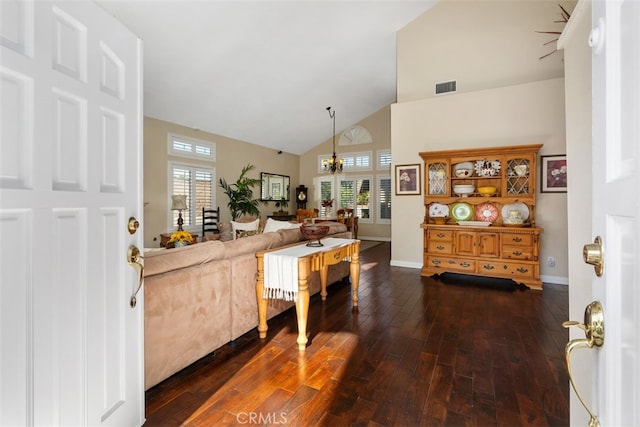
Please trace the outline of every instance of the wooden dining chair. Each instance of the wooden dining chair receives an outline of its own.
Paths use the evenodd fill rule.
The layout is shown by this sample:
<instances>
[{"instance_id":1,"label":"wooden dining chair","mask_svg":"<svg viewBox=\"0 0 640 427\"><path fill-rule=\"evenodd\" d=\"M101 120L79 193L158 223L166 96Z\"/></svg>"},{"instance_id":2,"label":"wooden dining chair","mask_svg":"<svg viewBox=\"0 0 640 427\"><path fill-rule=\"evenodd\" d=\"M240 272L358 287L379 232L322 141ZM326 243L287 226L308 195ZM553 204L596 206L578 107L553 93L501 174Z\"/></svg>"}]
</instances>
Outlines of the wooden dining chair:
<instances>
[{"instance_id":1,"label":"wooden dining chair","mask_svg":"<svg viewBox=\"0 0 640 427\"><path fill-rule=\"evenodd\" d=\"M215 209L208 208L210 209L202 208L202 239L206 235L204 234L208 232L216 234L221 233L218 225L219 219L219 207Z\"/></svg>"}]
</instances>

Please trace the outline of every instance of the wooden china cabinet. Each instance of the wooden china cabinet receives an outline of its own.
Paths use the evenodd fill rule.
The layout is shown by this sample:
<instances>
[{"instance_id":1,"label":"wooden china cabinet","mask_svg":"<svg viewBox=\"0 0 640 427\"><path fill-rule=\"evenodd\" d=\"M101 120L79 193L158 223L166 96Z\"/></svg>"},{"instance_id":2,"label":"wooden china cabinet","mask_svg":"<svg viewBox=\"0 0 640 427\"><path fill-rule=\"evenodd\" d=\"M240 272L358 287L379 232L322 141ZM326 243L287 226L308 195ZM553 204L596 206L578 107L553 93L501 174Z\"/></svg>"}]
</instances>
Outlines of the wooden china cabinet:
<instances>
[{"instance_id":1,"label":"wooden china cabinet","mask_svg":"<svg viewBox=\"0 0 640 427\"><path fill-rule=\"evenodd\" d=\"M455 150L419 153L424 162L425 179L425 215L423 225L423 260L422 275L431 276L448 272L510 279L534 289L542 289L539 264L539 248L541 228L536 227L535 220L537 156L542 144ZM491 191L494 187L494 193L480 194L479 189Z\"/></svg>"}]
</instances>

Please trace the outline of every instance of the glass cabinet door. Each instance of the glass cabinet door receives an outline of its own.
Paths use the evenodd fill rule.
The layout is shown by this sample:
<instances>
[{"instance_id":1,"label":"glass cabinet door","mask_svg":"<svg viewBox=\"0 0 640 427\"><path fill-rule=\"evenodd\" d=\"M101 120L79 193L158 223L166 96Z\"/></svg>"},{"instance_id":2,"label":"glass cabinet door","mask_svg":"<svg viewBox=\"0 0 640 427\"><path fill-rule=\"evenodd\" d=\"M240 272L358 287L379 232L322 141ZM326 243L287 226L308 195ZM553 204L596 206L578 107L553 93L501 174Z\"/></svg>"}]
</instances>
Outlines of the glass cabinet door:
<instances>
[{"instance_id":1,"label":"glass cabinet door","mask_svg":"<svg viewBox=\"0 0 640 427\"><path fill-rule=\"evenodd\" d=\"M505 189L507 198L519 195L532 195L535 185L535 176L534 163L532 157L526 156L522 156L520 157L509 157L506 159L505 180Z\"/></svg>"},{"instance_id":2,"label":"glass cabinet door","mask_svg":"<svg viewBox=\"0 0 640 427\"><path fill-rule=\"evenodd\" d=\"M445 160L440 161L433 161L427 164L426 185L426 194L429 196L447 196L449 192L448 185L449 162Z\"/></svg>"}]
</instances>

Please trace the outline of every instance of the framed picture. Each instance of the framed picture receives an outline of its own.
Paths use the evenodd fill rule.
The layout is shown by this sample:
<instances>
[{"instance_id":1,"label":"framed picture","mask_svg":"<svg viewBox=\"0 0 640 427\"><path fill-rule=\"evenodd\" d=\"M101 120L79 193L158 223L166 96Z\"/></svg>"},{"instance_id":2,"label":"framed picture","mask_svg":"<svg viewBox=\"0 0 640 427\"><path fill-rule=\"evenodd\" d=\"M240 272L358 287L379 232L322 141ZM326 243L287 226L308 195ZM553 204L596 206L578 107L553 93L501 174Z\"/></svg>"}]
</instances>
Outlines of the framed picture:
<instances>
[{"instance_id":1,"label":"framed picture","mask_svg":"<svg viewBox=\"0 0 640 427\"><path fill-rule=\"evenodd\" d=\"M421 195L420 178L420 164L411 164L409 165L396 165L395 168L396 195Z\"/></svg>"},{"instance_id":2,"label":"framed picture","mask_svg":"<svg viewBox=\"0 0 640 427\"><path fill-rule=\"evenodd\" d=\"M567 164L566 155L551 155L547 156L541 156L541 192L546 193L550 193L554 192L558 193L567 192Z\"/></svg>"}]
</instances>

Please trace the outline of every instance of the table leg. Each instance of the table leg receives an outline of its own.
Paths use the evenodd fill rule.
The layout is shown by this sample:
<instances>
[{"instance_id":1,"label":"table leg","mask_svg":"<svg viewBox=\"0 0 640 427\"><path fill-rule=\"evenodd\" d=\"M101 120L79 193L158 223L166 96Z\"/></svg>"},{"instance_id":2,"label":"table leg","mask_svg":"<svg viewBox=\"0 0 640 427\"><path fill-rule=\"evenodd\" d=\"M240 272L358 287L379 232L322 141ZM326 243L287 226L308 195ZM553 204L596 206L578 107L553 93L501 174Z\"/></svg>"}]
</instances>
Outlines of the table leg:
<instances>
[{"instance_id":1,"label":"table leg","mask_svg":"<svg viewBox=\"0 0 640 427\"><path fill-rule=\"evenodd\" d=\"M329 265L325 265L320 269L319 276L320 274L321 293L321 297L322 301L325 301L328 294L327 291L327 287L328 275Z\"/></svg>"},{"instance_id":2,"label":"table leg","mask_svg":"<svg viewBox=\"0 0 640 427\"><path fill-rule=\"evenodd\" d=\"M268 300L264 298L264 262L263 257L258 257L258 275L256 283L256 295L258 307L259 321L258 330L260 338L266 338L268 328L266 320L267 314Z\"/></svg>"},{"instance_id":3,"label":"table leg","mask_svg":"<svg viewBox=\"0 0 640 427\"><path fill-rule=\"evenodd\" d=\"M298 329L298 336L297 341L300 351L305 351L308 340L306 334L308 316L309 300L310 300L307 277L310 273L310 266L308 257L298 261L298 294L295 305L296 309Z\"/></svg>"},{"instance_id":4,"label":"table leg","mask_svg":"<svg viewBox=\"0 0 640 427\"><path fill-rule=\"evenodd\" d=\"M351 256L350 269L350 273L352 292L352 297L353 307L358 307L358 292L360 272L359 252L359 248L360 244L359 241L354 244L353 252Z\"/></svg>"}]
</instances>

